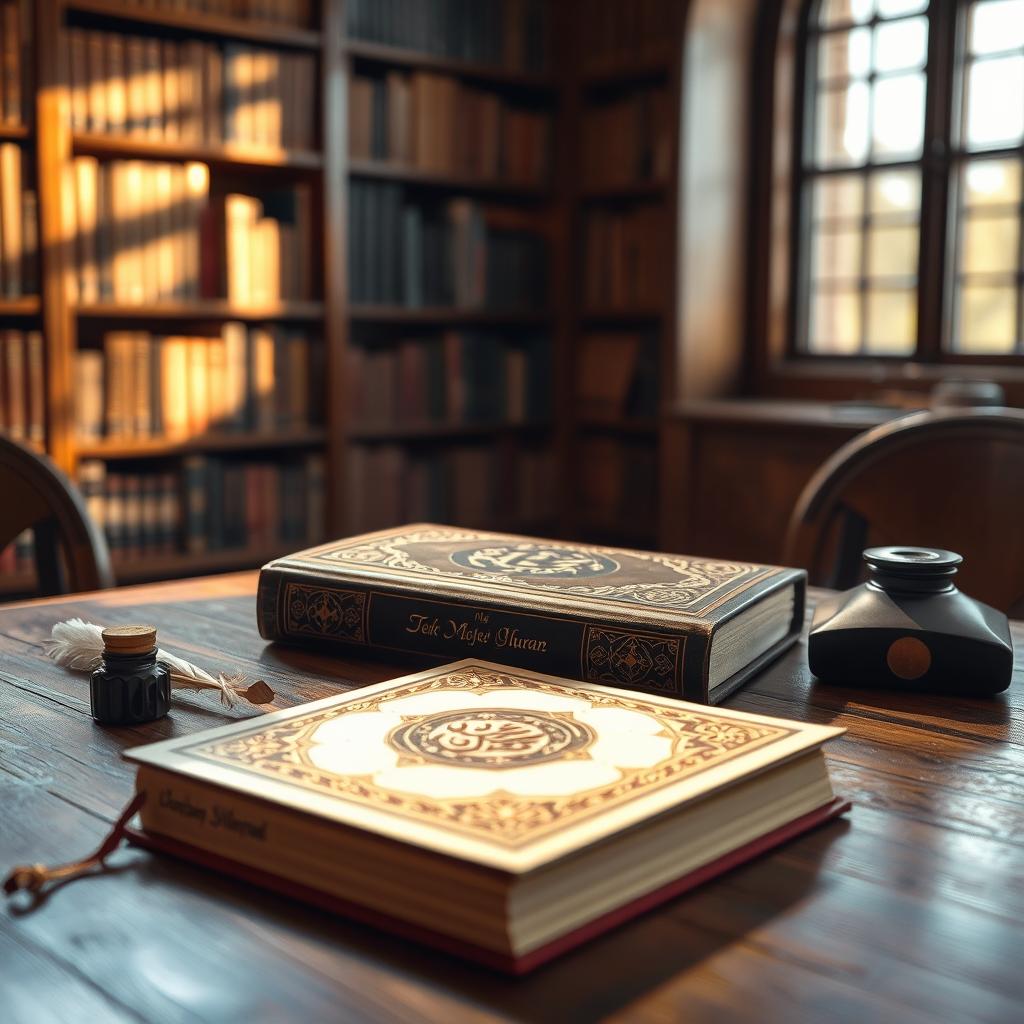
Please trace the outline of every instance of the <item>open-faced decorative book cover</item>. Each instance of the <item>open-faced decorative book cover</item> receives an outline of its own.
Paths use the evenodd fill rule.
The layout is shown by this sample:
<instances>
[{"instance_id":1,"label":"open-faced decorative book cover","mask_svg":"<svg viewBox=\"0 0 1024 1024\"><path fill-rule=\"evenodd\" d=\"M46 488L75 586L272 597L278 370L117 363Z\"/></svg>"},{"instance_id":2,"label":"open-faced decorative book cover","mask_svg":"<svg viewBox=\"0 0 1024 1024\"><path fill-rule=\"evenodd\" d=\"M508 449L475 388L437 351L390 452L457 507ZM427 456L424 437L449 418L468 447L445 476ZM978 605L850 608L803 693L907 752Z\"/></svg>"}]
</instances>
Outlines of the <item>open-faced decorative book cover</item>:
<instances>
[{"instance_id":1,"label":"open-faced decorative book cover","mask_svg":"<svg viewBox=\"0 0 1024 1024\"><path fill-rule=\"evenodd\" d=\"M220 728L131 750L126 756L140 765L138 787L148 793L140 816L150 845L163 846L309 899L511 969L524 969L697 880L838 812L819 747L842 730L726 711L513 670L486 662L464 661Z\"/></svg>"},{"instance_id":2,"label":"open-faced decorative book cover","mask_svg":"<svg viewBox=\"0 0 1024 1024\"><path fill-rule=\"evenodd\" d=\"M802 570L558 541L431 524L416 524L333 542L272 561L261 570L257 604L259 629L264 638L293 643L327 642L369 651L404 652L439 661L472 655L562 676L710 703L721 700L795 640L802 626L806 578Z\"/></svg>"}]
</instances>

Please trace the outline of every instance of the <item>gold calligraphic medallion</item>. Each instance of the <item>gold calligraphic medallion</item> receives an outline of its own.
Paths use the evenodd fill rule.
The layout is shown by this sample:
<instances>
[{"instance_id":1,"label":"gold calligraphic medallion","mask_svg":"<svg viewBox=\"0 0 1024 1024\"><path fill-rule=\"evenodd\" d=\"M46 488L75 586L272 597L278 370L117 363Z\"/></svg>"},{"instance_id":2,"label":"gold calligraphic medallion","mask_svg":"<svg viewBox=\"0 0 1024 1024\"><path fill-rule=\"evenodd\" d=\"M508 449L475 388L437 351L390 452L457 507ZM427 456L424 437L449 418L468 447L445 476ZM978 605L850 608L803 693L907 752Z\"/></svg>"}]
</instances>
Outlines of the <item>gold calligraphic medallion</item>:
<instances>
[{"instance_id":1,"label":"gold calligraphic medallion","mask_svg":"<svg viewBox=\"0 0 1024 1024\"><path fill-rule=\"evenodd\" d=\"M550 713L501 708L480 708L470 711L450 711L411 719L391 732L387 742L401 755L442 764L489 769L515 768L578 756L596 739L594 731L587 725L574 719L571 713Z\"/></svg>"}]
</instances>

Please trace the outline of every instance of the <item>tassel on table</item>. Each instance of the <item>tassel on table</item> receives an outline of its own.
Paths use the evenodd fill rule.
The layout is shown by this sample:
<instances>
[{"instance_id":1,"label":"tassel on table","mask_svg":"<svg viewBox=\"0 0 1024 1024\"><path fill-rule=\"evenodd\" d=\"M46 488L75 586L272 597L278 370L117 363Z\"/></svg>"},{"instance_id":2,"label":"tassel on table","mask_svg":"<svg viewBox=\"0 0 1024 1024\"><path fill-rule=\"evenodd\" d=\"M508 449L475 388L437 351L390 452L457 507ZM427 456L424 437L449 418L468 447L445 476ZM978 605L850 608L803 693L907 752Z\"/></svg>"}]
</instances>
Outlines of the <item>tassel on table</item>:
<instances>
[{"instance_id":1,"label":"tassel on table","mask_svg":"<svg viewBox=\"0 0 1024 1024\"><path fill-rule=\"evenodd\" d=\"M9 896L24 890L38 896L48 885L77 877L95 868L103 867L106 859L121 843L128 823L145 801L146 792L137 792L96 850L91 854L77 861L51 868L41 864L15 866L3 881L1 890Z\"/></svg>"}]
</instances>

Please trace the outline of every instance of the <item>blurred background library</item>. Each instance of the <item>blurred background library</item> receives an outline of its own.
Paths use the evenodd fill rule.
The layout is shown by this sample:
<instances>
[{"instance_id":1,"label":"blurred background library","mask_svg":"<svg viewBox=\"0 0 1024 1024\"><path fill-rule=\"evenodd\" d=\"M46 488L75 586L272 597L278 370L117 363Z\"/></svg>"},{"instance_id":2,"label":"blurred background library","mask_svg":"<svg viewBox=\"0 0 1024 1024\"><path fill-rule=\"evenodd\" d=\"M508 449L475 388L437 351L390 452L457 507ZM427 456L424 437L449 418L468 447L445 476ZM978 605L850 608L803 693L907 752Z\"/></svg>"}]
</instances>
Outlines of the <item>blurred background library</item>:
<instances>
[{"instance_id":1,"label":"blurred background library","mask_svg":"<svg viewBox=\"0 0 1024 1024\"><path fill-rule=\"evenodd\" d=\"M243 570L326 540L417 521L812 568L836 547L799 548L801 518L814 508L809 489L845 446L918 410L1012 407L1024 404L1024 0L139 0L0 0L0 488L0 598ZM936 499L903 501L896 526L924 544ZM920 456L921 479L941 479L955 446ZM86 516L58 554L39 550L78 510ZM18 492L26 473L58 470L43 490ZM44 518L32 502L67 478ZM872 541L871 515L860 506L859 545ZM873 481L870 501L884 502L886 486Z\"/></svg>"}]
</instances>

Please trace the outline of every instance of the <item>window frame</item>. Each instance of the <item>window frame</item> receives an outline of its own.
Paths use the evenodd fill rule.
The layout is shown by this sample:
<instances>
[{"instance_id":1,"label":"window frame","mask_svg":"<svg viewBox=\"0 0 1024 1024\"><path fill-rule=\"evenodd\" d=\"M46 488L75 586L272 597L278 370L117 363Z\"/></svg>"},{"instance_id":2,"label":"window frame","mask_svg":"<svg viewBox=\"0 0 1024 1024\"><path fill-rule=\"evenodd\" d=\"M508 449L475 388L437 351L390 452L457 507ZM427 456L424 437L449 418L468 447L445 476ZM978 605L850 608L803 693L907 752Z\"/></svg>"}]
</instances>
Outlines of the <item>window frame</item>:
<instances>
[{"instance_id":1,"label":"window frame","mask_svg":"<svg viewBox=\"0 0 1024 1024\"><path fill-rule=\"evenodd\" d=\"M814 114L808 40L821 0L777 0L765 6L757 33L759 44L752 61L751 242L749 321L752 340L750 386L757 393L771 396L840 399L872 398L886 391L927 391L936 383L950 377L996 380L1004 386L1009 404L1024 405L1024 353L984 355L949 351L953 326L956 240L953 174L971 155L955 142L962 106L963 50L960 46L970 0L929 4L924 137L921 158L912 164L921 168L921 199L917 301L917 341L913 355L811 353L800 347L800 319L806 311L808 280L801 267L810 244L810 223L806 214L804 149L808 135L806 119ZM1021 153L1024 147L1012 147L1006 153Z\"/></svg>"}]
</instances>

